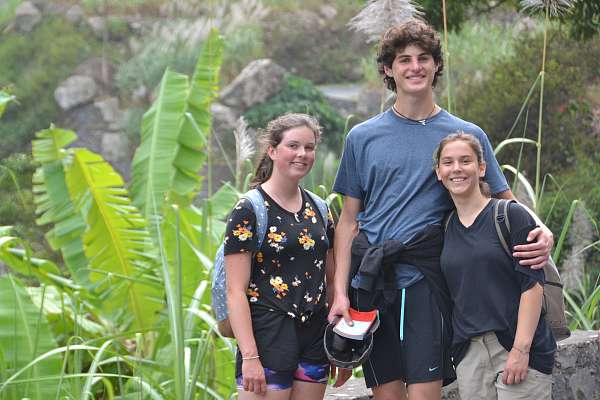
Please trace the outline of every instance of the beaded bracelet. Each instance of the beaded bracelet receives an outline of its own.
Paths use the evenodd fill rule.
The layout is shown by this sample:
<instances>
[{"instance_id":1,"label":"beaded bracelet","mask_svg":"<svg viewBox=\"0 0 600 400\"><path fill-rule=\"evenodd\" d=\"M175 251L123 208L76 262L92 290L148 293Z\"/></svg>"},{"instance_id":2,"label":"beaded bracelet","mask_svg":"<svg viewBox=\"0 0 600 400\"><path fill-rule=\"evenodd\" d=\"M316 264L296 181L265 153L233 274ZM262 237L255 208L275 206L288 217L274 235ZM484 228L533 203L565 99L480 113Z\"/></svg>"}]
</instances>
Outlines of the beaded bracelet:
<instances>
[{"instance_id":1,"label":"beaded bracelet","mask_svg":"<svg viewBox=\"0 0 600 400\"><path fill-rule=\"evenodd\" d=\"M259 355L254 355L256 356L242 357L242 360L249 360L261 358L260 357Z\"/></svg>"}]
</instances>

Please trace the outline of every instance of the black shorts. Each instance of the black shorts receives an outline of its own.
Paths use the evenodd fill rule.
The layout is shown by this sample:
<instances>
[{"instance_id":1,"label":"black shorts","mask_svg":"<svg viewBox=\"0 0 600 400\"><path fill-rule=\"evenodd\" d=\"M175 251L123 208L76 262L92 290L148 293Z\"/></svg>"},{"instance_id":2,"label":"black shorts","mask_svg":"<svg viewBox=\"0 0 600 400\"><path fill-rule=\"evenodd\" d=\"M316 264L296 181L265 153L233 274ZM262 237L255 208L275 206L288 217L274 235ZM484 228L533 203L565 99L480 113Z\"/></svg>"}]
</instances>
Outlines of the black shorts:
<instances>
[{"instance_id":1,"label":"black shorts","mask_svg":"<svg viewBox=\"0 0 600 400\"><path fill-rule=\"evenodd\" d=\"M405 290L404 299L404 317L402 323L402 290L398 291L393 305L380 311L380 326L374 334L374 344L370 357L362 364L367 386L371 388L395 380L401 380L408 384L437 381L443 379L449 381L453 380L454 372L450 359L448 330L444 326L441 314L424 278ZM351 295L352 307L364 311L373 309L373 295L367 291L353 289Z\"/></svg>"},{"instance_id":2,"label":"black shorts","mask_svg":"<svg viewBox=\"0 0 600 400\"><path fill-rule=\"evenodd\" d=\"M251 314L254 337L262 367L281 372L296 371L300 363L319 364L328 364L328 359L324 349L323 340L325 329L327 325L327 310L323 308L311 316L307 322L302 323L280 312L274 312L263 309L252 309ZM239 350L236 359L236 376L241 374L241 366L242 362Z\"/></svg>"}]
</instances>

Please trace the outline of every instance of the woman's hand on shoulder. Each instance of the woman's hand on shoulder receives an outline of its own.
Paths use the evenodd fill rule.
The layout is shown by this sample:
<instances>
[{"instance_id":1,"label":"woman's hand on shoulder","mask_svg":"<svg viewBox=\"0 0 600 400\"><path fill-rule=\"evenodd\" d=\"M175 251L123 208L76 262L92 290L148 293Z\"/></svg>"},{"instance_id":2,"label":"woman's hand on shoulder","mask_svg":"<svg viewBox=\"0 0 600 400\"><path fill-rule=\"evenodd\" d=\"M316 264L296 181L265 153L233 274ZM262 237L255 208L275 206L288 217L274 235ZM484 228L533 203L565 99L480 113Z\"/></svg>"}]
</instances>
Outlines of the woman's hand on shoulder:
<instances>
[{"instance_id":1,"label":"woman's hand on shoulder","mask_svg":"<svg viewBox=\"0 0 600 400\"><path fill-rule=\"evenodd\" d=\"M258 395L262 395L266 394L266 380L263 366L259 358L253 358L251 359L243 360L242 365L242 383L245 391L252 392Z\"/></svg>"}]
</instances>

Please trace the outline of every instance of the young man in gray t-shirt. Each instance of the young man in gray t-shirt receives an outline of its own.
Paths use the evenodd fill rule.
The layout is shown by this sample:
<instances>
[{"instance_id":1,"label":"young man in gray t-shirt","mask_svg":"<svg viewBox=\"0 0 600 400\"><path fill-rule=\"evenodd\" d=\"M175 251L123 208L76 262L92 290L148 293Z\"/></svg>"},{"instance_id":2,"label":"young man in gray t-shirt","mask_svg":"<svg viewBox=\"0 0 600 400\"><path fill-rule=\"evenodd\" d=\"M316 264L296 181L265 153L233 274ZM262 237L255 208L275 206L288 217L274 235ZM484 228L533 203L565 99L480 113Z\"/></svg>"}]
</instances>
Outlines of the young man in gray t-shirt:
<instances>
[{"instance_id":1,"label":"young man in gray t-shirt","mask_svg":"<svg viewBox=\"0 0 600 400\"><path fill-rule=\"evenodd\" d=\"M344 196L344 205L335 236L336 271L333 285L334 298L329 317L342 316L350 322L348 286L359 287L358 277L349 277L352 240L361 230L371 245L379 245L389 240L397 240L406 243L429 224L439 224L453 205L445 190L437 181L432 168L432 154L439 141L449 134L461 130L475 135L481 141L487 165L485 180L490 184L493 197L515 199L495 158L487 136L478 126L453 116L433 102L433 89L443 69L441 45L438 34L426 23L414 20L388 30L381 41L377 62L388 88L396 92L397 98L392 108L353 128L346 139L343 155L333 189ZM443 378L448 377L443 364L443 350L440 345L444 331L439 310L422 275L415 266L404 264L393 265L398 297L402 299L390 313L380 313L381 325L374 337L374 346L370 357L363 365L367 385L372 388L376 399L417 399L440 399ZM528 235L533 243L515 247L515 256L526 259L521 263L540 269L548 259L553 243L552 233L542 223Z\"/></svg>"}]
</instances>

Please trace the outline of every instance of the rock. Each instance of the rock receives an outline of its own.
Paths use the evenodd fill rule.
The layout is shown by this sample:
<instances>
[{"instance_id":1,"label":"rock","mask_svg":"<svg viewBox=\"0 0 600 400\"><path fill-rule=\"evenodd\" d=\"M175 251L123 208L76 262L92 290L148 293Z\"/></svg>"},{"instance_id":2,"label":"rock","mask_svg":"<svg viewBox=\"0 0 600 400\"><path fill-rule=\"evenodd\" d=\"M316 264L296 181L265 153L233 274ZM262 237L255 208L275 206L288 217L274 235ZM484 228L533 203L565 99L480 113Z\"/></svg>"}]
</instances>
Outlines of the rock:
<instances>
[{"instance_id":1,"label":"rock","mask_svg":"<svg viewBox=\"0 0 600 400\"><path fill-rule=\"evenodd\" d=\"M241 112L243 112L252 107L263 102L280 91L286 70L269 59L260 59L251 62L242 71L221 93L221 102L226 105L234 108Z\"/></svg>"},{"instance_id":2,"label":"rock","mask_svg":"<svg viewBox=\"0 0 600 400\"><path fill-rule=\"evenodd\" d=\"M382 103L382 90L385 90L383 97L384 102L383 107L383 111L391 106L395 99L395 94L382 86L376 89L367 87L364 88L359 95L356 110L359 115L369 118L380 113L382 110L381 101Z\"/></svg>"},{"instance_id":3,"label":"rock","mask_svg":"<svg viewBox=\"0 0 600 400\"><path fill-rule=\"evenodd\" d=\"M93 79L89 77L80 75L74 75L63 81L55 91L54 94L55 99L63 110L68 110L80 105L87 103L93 99L97 91L96 85Z\"/></svg>"},{"instance_id":4,"label":"rock","mask_svg":"<svg viewBox=\"0 0 600 400\"><path fill-rule=\"evenodd\" d=\"M99 38L103 38L102 37L106 28L106 22L104 18L99 16L92 16L87 19L88 24L92 30L95 35Z\"/></svg>"},{"instance_id":5,"label":"rock","mask_svg":"<svg viewBox=\"0 0 600 400\"><path fill-rule=\"evenodd\" d=\"M16 31L24 33L31 32L34 28L42 19L42 15L38 8L32 3L28 1L25 1L18 6L15 11L14 22L14 26Z\"/></svg>"},{"instance_id":6,"label":"rock","mask_svg":"<svg viewBox=\"0 0 600 400\"><path fill-rule=\"evenodd\" d=\"M139 87L133 90L131 97L134 102L138 102L142 103L147 101L148 91L146 87L147 86L141 85Z\"/></svg>"},{"instance_id":7,"label":"rock","mask_svg":"<svg viewBox=\"0 0 600 400\"><path fill-rule=\"evenodd\" d=\"M114 97L109 97L109 98L98 100L94 102L94 106L100 110L103 119L106 123L117 125L122 123L123 117L123 113L119 107L119 102L118 98Z\"/></svg>"},{"instance_id":8,"label":"rock","mask_svg":"<svg viewBox=\"0 0 600 400\"><path fill-rule=\"evenodd\" d=\"M220 158L225 156L235 160L235 138L233 132L234 129L237 125L237 121L240 115L236 110L216 102L211 105L212 123L212 130L214 133L214 138L211 150ZM222 154L223 151L228 151L227 155Z\"/></svg>"},{"instance_id":9,"label":"rock","mask_svg":"<svg viewBox=\"0 0 600 400\"><path fill-rule=\"evenodd\" d=\"M76 4L74 5L68 9L65 15L67 19L68 20L72 23L76 24L82 20L84 16L84 11L83 9L80 5Z\"/></svg>"},{"instance_id":10,"label":"rock","mask_svg":"<svg viewBox=\"0 0 600 400\"><path fill-rule=\"evenodd\" d=\"M113 132L102 133L101 146L103 157L122 173L124 164L126 164L129 159L130 151L130 143L126 135L121 132L117 133Z\"/></svg>"},{"instance_id":11,"label":"rock","mask_svg":"<svg viewBox=\"0 0 600 400\"><path fill-rule=\"evenodd\" d=\"M329 4L325 4L327 5L322 5L319 9L319 13L326 19L330 20L335 18L338 14L337 9L333 6Z\"/></svg>"},{"instance_id":12,"label":"rock","mask_svg":"<svg viewBox=\"0 0 600 400\"><path fill-rule=\"evenodd\" d=\"M77 75L86 76L91 78L97 83L107 88L111 88L113 84L114 66L110 62L106 61L106 76L104 76L103 69L103 59L100 57L94 57L96 58L91 58L85 61L81 64L75 69L74 74Z\"/></svg>"}]
</instances>

